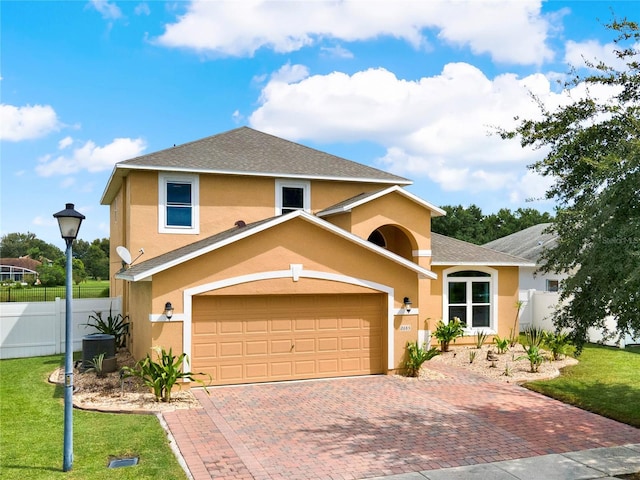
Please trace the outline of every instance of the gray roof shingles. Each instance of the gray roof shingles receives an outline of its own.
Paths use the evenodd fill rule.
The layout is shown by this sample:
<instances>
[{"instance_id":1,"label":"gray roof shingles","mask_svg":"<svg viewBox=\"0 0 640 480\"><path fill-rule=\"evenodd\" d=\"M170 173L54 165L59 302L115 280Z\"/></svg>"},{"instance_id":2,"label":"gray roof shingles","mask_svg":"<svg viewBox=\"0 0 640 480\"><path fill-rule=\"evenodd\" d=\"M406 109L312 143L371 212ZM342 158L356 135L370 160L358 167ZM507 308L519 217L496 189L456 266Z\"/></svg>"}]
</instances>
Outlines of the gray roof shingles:
<instances>
[{"instance_id":1,"label":"gray roof shingles","mask_svg":"<svg viewBox=\"0 0 640 480\"><path fill-rule=\"evenodd\" d=\"M451 264L465 264L506 265L517 265L521 266L531 264L532 262L520 257L496 251L488 248L435 233L432 233L432 264L446 265Z\"/></svg>"},{"instance_id":2,"label":"gray roof shingles","mask_svg":"<svg viewBox=\"0 0 640 480\"><path fill-rule=\"evenodd\" d=\"M280 176L292 175L302 177L340 178L379 181L385 183L411 184L409 180L386 172L265 133L246 127L241 127L236 129L118 163L119 168L135 167L203 171L212 171L233 174L256 174Z\"/></svg>"},{"instance_id":3,"label":"gray roof shingles","mask_svg":"<svg viewBox=\"0 0 640 480\"><path fill-rule=\"evenodd\" d=\"M537 263L544 248L552 248L556 245L557 235L551 232L545 232L552 225L549 223L543 223L525 229L495 240L484 245L485 247L505 253L518 256Z\"/></svg>"}]
</instances>

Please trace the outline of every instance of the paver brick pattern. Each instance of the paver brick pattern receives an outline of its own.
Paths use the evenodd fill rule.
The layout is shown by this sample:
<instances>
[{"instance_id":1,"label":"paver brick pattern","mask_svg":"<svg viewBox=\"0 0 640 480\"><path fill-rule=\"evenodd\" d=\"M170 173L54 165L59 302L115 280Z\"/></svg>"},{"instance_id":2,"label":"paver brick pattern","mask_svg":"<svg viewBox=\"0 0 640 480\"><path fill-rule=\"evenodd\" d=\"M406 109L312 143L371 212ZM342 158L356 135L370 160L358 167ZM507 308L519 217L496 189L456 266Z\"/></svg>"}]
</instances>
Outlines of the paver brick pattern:
<instances>
[{"instance_id":1,"label":"paver brick pattern","mask_svg":"<svg viewBox=\"0 0 640 480\"><path fill-rule=\"evenodd\" d=\"M209 389L210 395L199 389L194 391L203 408L164 413L164 417L195 480L214 479L299 480L351 480L506 460L640 442L640 430L570 406L514 385L497 382L444 365L433 365L447 376L440 380L421 381L392 376L372 376L320 381L262 384Z\"/></svg>"}]
</instances>

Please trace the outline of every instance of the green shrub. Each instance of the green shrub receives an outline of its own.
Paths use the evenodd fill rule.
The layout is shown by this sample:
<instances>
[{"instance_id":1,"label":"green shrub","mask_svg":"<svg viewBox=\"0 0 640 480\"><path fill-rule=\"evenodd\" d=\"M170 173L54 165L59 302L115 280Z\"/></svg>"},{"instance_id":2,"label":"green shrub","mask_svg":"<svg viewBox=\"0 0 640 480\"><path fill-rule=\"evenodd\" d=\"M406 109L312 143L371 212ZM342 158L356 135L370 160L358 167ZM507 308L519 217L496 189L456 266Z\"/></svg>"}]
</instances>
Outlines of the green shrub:
<instances>
[{"instance_id":1,"label":"green shrub","mask_svg":"<svg viewBox=\"0 0 640 480\"><path fill-rule=\"evenodd\" d=\"M498 354L502 354L506 353L509 347L510 342L510 338L502 338L497 335L494 338L494 343L496 344L497 352Z\"/></svg>"},{"instance_id":2,"label":"green shrub","mask_svg":"<svg viewBox=\"0 0 640 480\"><path fill-rule=\"evenodd\" d=\"M449 345L452 340L454 343L457 338L463 336L464 332L465 324L461 322L458 317L455 317L445 324L442 320L438 321L434 335L440 342L442 352L449 352Z\"/></svg>"},{"instance_id":3,"label":"green shrub","mask_svg":"<svg viewBox=\"0 0 640 480\"><path fill-rule=\"evenodd\" d=\"M537 345L527 345L529 346L524 346L526 354L519 357L515 360L527 359L530 363L530 369L531 373L537 373L540 365L546 360L546 356L545 356Z\"/></svg>"},{"instance_id":4,"label":"green shrub","mask_svg":"<svg viewBox=\"0 0 640 480\"><path fill-rule=\"evenodd\" d=\"M485 342L487 338L488 334L483 330L479 330L475 335L476 345L476 349L480 349Z\"/></svg>"},{"instance_id":5,"label":"green shrub","mask_svg":"<svg viewBox=\"0 0 640 480\"><path fill-rule=\"evenodd\" d=\"M89 321L93 320L94 323L86 323L85 325L93 327L101 333L115 336L115 344L117 348L126 346L126 337L129 331L130 322L128 322L130 316L122 316L122 314L113 315L111 306L106 320L102 318L102 312L98 312L94 311L94 315L89 315Z\"/></svg>"},{"instance_id":6,"label":"green shrub","mask_svg":"<svg viewBox=\"0 0 640 480\"><path fill-rule=\"evenodd\" d=\"M543 339L544 344L552 354L552 359L557 360L561 359L569 353L572 347L572 342L568 333L558 332L544 332Z\"/></svg>"},{"instance_id":7,"label":"green shrub","mask_svg":"<svg viewBox=\"0 0 640 480\"><path fill-rule=\"evenodd\" d=\"M542 328L536 327L530 327L525 330L525 351L527 346L532 346L541 347L543 343L545 336L545 332Z\"/></svg>"},{"instance_id":8,"label":"green shrub","mask_svg":"<svg viewBox=\"0 0 640 480\"><path fill-rule=\"evenodd\" d=\"M156 347L154 349L158 357L158 361L153 360L149 354L143 359L138 362L134 368L123 367L125 377L134 376L141 378L146 386L150 387L155 395L156 401L170 402L172 389L179 379L185 379L197 382L206 387L204 382L193 377L195 375L205 375L204 373L182 372L182 366L184 362L188 357L185 352L177 357L173 355L171 348L167 353L164 348Z\"/></svg>"},{"instance_id":9,"label":"green shrub","mask_svg":"<svg viewBox=\"0 0 640 480\"><path fill-rule=\"evenodd\" d=\"M104 371L104 361L105 353L103 352L93 357L93 358L89 363L89 367L85 370L86 372L95 371L97 376L103 378L107 375Z\"/></svg>"},{"instance_id":10,"label":"green shrub","mask_svg":"<svg viewBox=\"0 0 640 480\"><path fill-rule=\"evenodd\" d=\"M473 364L477 355L477 350L470 350L469 353L469 360L470 364Z\"/></svg>"},{"instance_id":11,"label":"green shrub","mask_svg":"<svg viewBox=\"0 0 640 480\"><path fill-rule=\"evenodd\" d=\"M426 344L423 344L424 348L419 346L417 341L415 342L407 342L407 359L404 365L407 376L414 377L418 377L420 369L424 362L429 360L440 353L437 348L433 347L427 350L426 348Z\"/></svg>"}]
</instances>

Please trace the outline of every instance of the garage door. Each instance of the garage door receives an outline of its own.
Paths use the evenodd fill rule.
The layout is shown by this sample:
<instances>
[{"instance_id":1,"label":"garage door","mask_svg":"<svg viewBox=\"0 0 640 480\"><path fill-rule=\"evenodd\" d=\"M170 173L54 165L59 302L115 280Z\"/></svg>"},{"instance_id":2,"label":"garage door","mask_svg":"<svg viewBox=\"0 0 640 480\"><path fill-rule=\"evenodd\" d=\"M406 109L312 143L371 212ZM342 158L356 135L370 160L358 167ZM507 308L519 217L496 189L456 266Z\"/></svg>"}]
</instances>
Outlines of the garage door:
<instances>
[{"instance_id":1,"label":"garage door","mask_svg":"<svg viewBox=\"0 0 640 480\"><path fill-rule=\"evenodd\" d=\"M383 336L387 306L387 295L375 294L356 295L283 295L257 296L202 296L193 298L192 371L210 373L214 385L333 377L383 373Z\"/></svg>"}]
</instances>

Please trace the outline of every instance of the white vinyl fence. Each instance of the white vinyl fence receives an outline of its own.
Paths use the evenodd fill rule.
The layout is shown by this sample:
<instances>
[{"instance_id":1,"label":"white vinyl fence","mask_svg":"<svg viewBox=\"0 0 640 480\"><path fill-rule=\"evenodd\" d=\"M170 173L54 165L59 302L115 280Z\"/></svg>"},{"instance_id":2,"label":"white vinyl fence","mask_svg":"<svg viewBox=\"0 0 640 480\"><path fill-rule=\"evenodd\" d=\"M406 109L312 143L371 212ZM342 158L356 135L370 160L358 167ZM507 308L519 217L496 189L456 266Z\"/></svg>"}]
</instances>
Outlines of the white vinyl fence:
<instances>
[{"instance_id":1,"label":"white vinyl fence","mask_svg":"<svg viewBox=\"0 0 640 480\"><path fill-rule=\"evenodd\" d=\"M64 353L65 349L65 329L66 303L64 299L57 299L53 302L0 303L0 359L50 355ZM73 351L82 351L82 338L92 333L96 333L95 329L84 325L95 312L103 312L103 319L107 318L110 308L113 315L121 314L121 297L113 298L73 299Z\"/></svg>"},{"instance_id":2,"label":"white vinyl fence","mask_svg":"<svg viewBox=\"0 0 640 480\"><path fill-rule=\"evenodd\" d=\"M559 300L559 293L534 290L520 291L520 300L524 302L520 315L520 332L524 331L526 328L531 326L540 328L550 331L554 331L555 327L552 320L553 313ZM605 339L602 331L592 328L588 332L590 342L603 344L623 348L627 345L640 343L640 336L635 338L628 335L622 339L613 338L611 339ZM615 324L613 320L605 322L610 330L615 330Z\"/></svg>"}]
</instances>

